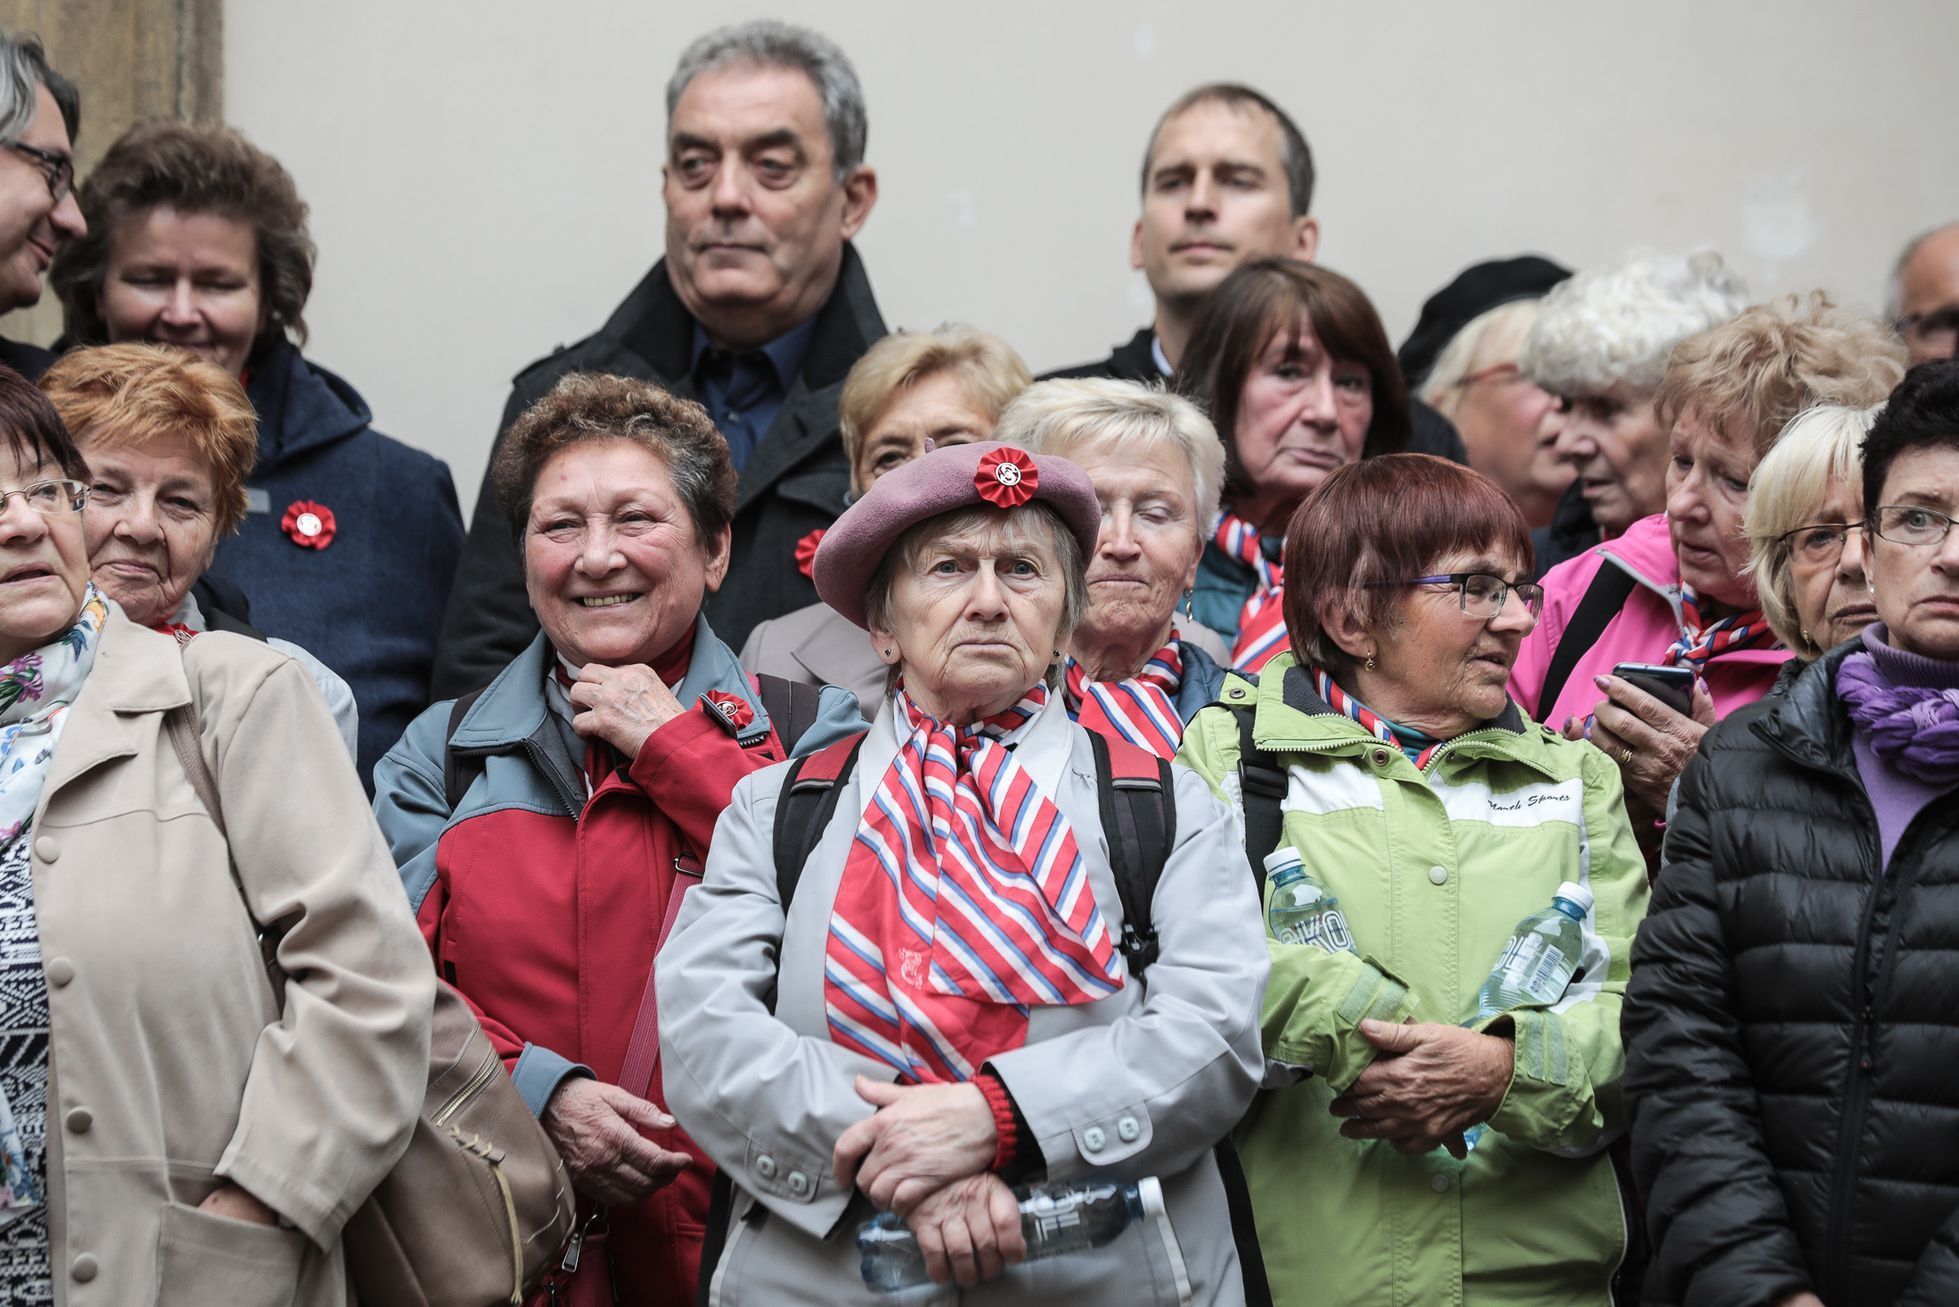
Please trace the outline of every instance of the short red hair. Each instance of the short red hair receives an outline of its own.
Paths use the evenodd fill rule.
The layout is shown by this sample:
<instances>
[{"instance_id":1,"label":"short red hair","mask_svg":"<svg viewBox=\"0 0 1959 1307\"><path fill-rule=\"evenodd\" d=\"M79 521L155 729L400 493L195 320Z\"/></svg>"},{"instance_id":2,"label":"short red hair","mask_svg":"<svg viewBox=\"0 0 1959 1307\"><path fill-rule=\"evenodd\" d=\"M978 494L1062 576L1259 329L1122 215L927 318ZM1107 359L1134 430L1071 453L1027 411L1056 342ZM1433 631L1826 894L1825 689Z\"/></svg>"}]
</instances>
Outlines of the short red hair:
<instances>
[{"instance_id":1,"label":"short red hair","mask_svg":"<svg viewBox=\"0 0 1959 1307\"><path fill-rule=\"evenodd\" d=\"M1338 676L1353 664L1323 627L1320 615L1334 604L1347 604L1364 626L1379 627L1406 595L1383 583L1432 574L1440 560L1451 554L1482 551L1515 553L1527 573L1535 566L1529 526L1513 500L1491 480L1469 468L1432 455L1402 453L1364 460L1337 469L1294 510L1285 534L1283 606L1292 652L1300 664L1317 665Z\"/></svg>"}]
</instances>

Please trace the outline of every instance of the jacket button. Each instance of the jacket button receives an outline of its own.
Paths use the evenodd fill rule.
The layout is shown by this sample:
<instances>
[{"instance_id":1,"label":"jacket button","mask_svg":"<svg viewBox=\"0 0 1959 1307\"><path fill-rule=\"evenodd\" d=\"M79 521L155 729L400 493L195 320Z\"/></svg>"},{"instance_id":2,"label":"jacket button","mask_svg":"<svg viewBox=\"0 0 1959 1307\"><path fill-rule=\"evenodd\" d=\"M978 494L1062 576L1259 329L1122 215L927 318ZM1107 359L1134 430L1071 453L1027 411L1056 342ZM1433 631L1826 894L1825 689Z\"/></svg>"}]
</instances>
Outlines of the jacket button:
<instances>
[{"instance_id":1,"label":"jacket button","mask_svg":"<svg viewBox=\"0 0 1959 1307\"><path fill-rule=\"evenodd\" d=\"M60 851L58 842L51 837L43 836L36 840L34 844L34 853L42 862L51 864L58 860Z\"/></svg>"},{"instance_id":2,"label":"jacket button","mask_svg":"<svg viewBox=\"0 0 1959 1307\"><path fill-rule=\"evenodd\" d=\"M1448 872L1446 868L1440 865L1435 865L1430 868L1428 875L1431 883L1437 886L1443 886L1448 881Z\"/></svg>"},{"instance_id":3,"label":"jacket button","mask_svg":"<svg viewBox=\"0 0 1959 1307\"><path fill-rule=\"evenodd\" d=\"M49 983L56 987L64 987L74 980L75 970L73 963L64 956L52 960L47 964L46 975Z\"/></svg>"},{"instance_id":4,"label":"jacket button","mask_svg":"<svg viewBox=\"0 0 1959 1307\"><path fill-rule=\"evenodd\" d=\"M773 1180L778 1172L778 1167L774 1158L769 1155L761 1155L757 1160L754 1167L756 1175L764 1180Z\"/></svg>"},{"instance_id":5,"label":"jacket button","mask_svg":"<svg viewBox=\"0 0 1959 1307\"><path fill-rule=\"evenodd\" d=\"M83 1106L74 1107L66 1114L65 1121L67 1127L73 1134L85 1134L91 1129L93 1120L91 1111Z\"/></svg>"},{"instance_id":6,"label":"jacket button","mask_svg":"<svg viewBox=\"0 0 1959 1307\"><path fill-rule=\"evenodd\" d=\"M84 1253L76 1257L71 1264L71 1276L77 1283L87 1283L95 1280L99 1269L97 1259L92 1255Z\"/></svg>"},{"instance_id":7,"label":"jacket button","mask_svg":"<svg viewBox=\"0 0 1959 1307\"><path fill-rule=\"evenodd\" d=\"M1118 1138L1125 1143L1133 1143L1140 1136L1140 1127L1138 1122L1133 1116L1124 1116L1118 1121L1117 1128Z\"/></svg>"},{"instance_id":8,"label":"jacket button","mask_svg":"<svg viewBox=\"0 0 1959 1307\"><path fill-rule=\"evenodd\" d=\"M1430 1183L1432 1190L1438 1194L1447 1192L1450 1187L1450 1180L1446 1175L1438 1174L1432 1176Z\"/></svg>"},{"instance_id":9,"label":"jacket button","mask_svg":"<svg viewBox=\"0 0 1959 1307\"><path fill-rule=\"evenodd\" d=\"M1106 1137L1103 1130L1099 1127L1089 1127L1083 1133L1082 1143L1085 1150L1092 1153L1100 1151L1105 1147Z\"/></svg>"},{"instance_id":10,"label":"jacket button","mask_svg":"<svg viewBox=\"0 0 1959 1307\"><path fill-rule=\"evenodd\" d=\"M1377 767L1386 767L1390 761L1390 755L1387 750L1378 748L1373 751L1371 756L1373 764Z\"/></svg>"},{"instance_id":11,"label":"jacket button","mask_svg":"<svg viewBox=\"0 0 1959 1307\"><path fill-rule=\"evenodd\" d=\"M810 1179L805 1173L798 1171L791 1171L787 1178L787 1186L792 1196L800 1198L806 1196L810 1189Z\"/></svg>"}]
</instances>

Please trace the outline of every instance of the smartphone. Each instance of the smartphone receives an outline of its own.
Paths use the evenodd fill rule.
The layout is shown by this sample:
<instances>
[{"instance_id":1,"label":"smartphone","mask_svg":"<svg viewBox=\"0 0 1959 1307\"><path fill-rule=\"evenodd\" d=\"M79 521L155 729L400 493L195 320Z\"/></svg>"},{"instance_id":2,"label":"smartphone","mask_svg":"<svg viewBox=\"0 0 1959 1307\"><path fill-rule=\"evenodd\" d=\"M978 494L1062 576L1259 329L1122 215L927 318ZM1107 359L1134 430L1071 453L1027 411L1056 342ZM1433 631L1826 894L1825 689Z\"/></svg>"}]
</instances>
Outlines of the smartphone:
<instances>
[{"instance_id":1,"label":"smartphone","mask_svg":"<svg viewBox=\"0 0 1959 1307\"><path fill-rule=\"evenodd\" d=\"M1695 673L1691 668L1633 663L1621 663L1614 667L1614 676L1629 682L1682 715L1689 715L1695 683Z\"/></svg>"}]
</instances>

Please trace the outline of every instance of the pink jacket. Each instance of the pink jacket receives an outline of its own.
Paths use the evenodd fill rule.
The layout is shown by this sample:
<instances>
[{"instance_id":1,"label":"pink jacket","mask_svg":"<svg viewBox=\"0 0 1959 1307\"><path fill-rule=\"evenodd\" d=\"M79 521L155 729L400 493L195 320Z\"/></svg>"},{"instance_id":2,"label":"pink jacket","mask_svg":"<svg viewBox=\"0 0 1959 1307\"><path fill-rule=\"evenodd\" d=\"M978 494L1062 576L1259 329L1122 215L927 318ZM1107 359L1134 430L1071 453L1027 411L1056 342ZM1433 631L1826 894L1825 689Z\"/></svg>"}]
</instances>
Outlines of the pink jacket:
<instances>
[{"instance_id":1,"label":"pink jacket","mask_svg":"<svg viewBox=\"0 0 1959 1307\"><path fill-rule=\"evenodd\" d=\"M1569 716L1587 716L1604 696L1593 683L1594 675L1607 674L1620 662L1659 663L1680 633L1678 564L1664 513L1637 521L1623 534L1557 566L1542 579L1546 592L1544 611L1536 628L1524 641L1509 682L1509 692L1523 710L1555 729ZM1565 629L1601 568L1615 565L1630 573L1639 584L1593 646L1579 658L1555 703L1541 706L1539 696ZM1766 695L1791 652L1779 646L1728 651L1709 662L1704 675L1719 718Z\"/></svg>"}]
</instances>

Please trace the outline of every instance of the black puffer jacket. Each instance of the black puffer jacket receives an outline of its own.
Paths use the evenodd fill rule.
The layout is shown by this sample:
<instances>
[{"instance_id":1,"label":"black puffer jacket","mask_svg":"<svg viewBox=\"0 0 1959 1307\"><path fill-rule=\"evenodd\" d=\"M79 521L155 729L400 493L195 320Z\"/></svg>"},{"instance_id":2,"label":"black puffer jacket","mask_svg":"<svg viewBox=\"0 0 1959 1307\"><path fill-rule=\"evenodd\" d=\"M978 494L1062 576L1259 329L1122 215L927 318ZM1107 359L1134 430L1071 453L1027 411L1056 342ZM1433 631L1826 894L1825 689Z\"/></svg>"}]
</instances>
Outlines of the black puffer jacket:
<instances>
[{"instance_id":1,"label":"black puffer jacket","mask_svg":"<svg viewBox=\"0 0 1959 1307\"><path fill-rule=\"evenodd\" d=\"M1851 642L1804 670L1783 695L1740 709L1712 731L1685 771L1651 908L1636 941L1623 1018L1634 1163L1655 1248L1646 1288L1649 1301L1752 1307L1810 1288L1830 1307L1884 1304L1959 1304L1959 796L1930 804L1909 827L1884 875L1876 821L1855 766L1849 720L1832 687Z\"/></svg>"}]
</instances>

